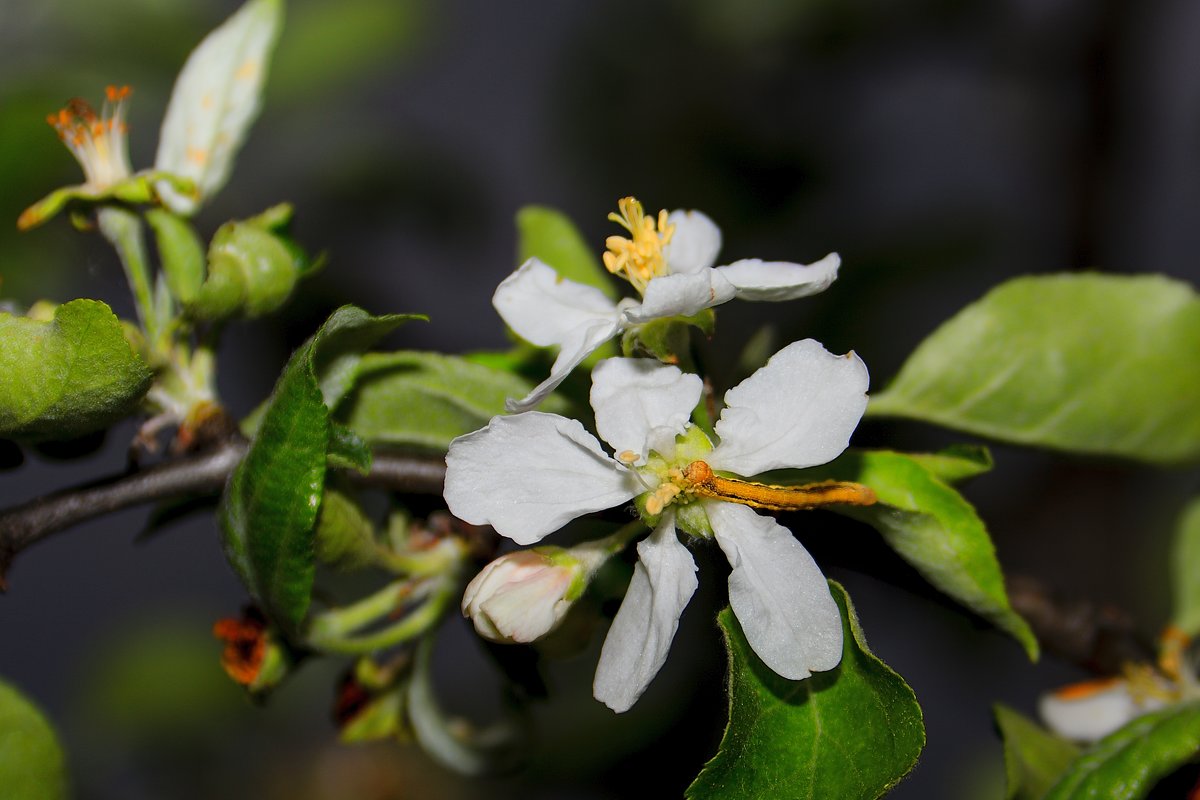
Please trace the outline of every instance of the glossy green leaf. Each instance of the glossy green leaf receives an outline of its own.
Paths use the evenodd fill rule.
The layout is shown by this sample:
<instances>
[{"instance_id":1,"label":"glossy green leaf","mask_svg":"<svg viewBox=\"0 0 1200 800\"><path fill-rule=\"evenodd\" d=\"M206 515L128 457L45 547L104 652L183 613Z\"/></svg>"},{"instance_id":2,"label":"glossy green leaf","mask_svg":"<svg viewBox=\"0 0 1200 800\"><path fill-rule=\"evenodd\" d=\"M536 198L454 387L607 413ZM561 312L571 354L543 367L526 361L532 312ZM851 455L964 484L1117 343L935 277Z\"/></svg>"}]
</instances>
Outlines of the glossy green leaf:
<instances>
[{"instance_id":1,"label":"glossy green leaf","mask_svg":"<svg viewBox=\"0 0 1200 800\"><path fill-rule=\"evenodd\" d=\"M1093 745L1074 761L1062 777L1045 796L1045 800L1133 800L1146 796L1158 780L1193 759L1200 750L1200 701L1174 706L1137 718Z\"/></svg>"},{"instance_id":2,"label":"glossy green leaf","mask_svg":"<svg viewBox=\"0 0 1200 800\"><path fill-rule=\"evenodd\" d=\"M956 483L988 472L994 467L994 461L988 448L976 445L959 444L953 445L935 453L911 453L906 455L923 466L938 478L948 483Z\"/></svg>"},{"instance_id":3,"label":"glossy green leaf","mask_svg":"<svg viewBox=\"0 0 1200 800\"><path fill-rule=\"evenodd\" d=\"M1005 283L946 322L917 348L885 391L872 397L867 414L917 419L1010 442L1089 453L1108 454L1164 463L1200 459L1200 357L1200 299L1190 285L1164 277L1073 274L1018 278Z\"/></svg>"},{"instance_id":4,"label":"glossy green leaf","mask_svg":"<svg viewBox=\"0 0 1200 800\"><path fill-rule=\"evenodd\" d=\"M550 208L539 206L526 206L519 211L516 218L518 233L518 265L534 256L552 267L564 278L600 289L609 299L617 300L618 294L614 282L596 255L596 250L587 243L571 220L562 213Z\"/></svg>"},{"instance_id":5,"label":"glossy green leaf","mask_svg":"<svg viewBox=\"0 0 1200 800\"><path fill-rule=\"evenodd\" d=\"M1190 636L1200 633L1200 496L1190 502L1182 514L1174 540L1171 564L1174 608L1172 622Z\"/></svg>"},{"instance_id":6,"label":"glossy green leaf","mask_svg":"<svg viewBox=\"0 0 1200 800\"><path fill-rule=\"evenodd\" d=\"M1038 658L1038 642L1027 624L1010 606L1000 567L989 534L971 504L963 496L916 459L906 454L887 451L848 451L833 462L800 474L852 481L871 487L876 493L879 502L869 507L836 506L831 509L861 520L877 529L891 548L917 569L932 585L1019 640L1032 660Z\"/></svg>"},{"instance_id":7,"label":"glossy green leaf","mask_svg":"<svg viewBox=\"0 0 1200 800\"><path fill-rule=\"evenodd\" d=\"M296 630L307 612L315 569L314 532L321 504L331 443L337 457L352 463L362 458L347 456L347 437L333 438L333 427L323 394L319 366L338 362L348 350L369 344L408 318L403 316L375 317L348 305L335 312L309 341L295 352L285 367L265 410L245 458L234 473L223 497L221 519L226 556L270 617L288 630Z\"/></svg>"},{"instance_id":8,"label":"glossy green leaf","mask_svg":"<svg viewBox=\"0 0 1200 800\"><path fill-rule=\"evenodd\" d=\"M19 439L67 439L101 429L129 413L149 388L152 373L126 340L119 320L103 302L81 299L58 306L51 321L0 313L0 437Z\"/></svg>"},{"instance_id":9,"label":"glossy green leaf","mask_svg":"<svg viewBox=\"0 0 1200 800\"><path fill-rule=\"evenodd\" d=\"M1006 776L1006 800L1041 800L1080 752L1077 746L1054 735L1020 713L1001 704L997 704L994 709L996 723L1003 741Z\"/></svg>"},{"instance_id":10,"label":"glossy green leaf","mask_svg":"<svg viewBox=\"0 0 1200 800\"><path fill-rule=\"evenodd\" d=\"M493 416L504 413L505 398L524 396L532 385L515 375L458 357L423 352L402 351L393 353L364 355L359 365L354 389L337 409L337 417L367 441L445 450L453 438L485 426ZM551 411L559 408L551 397L541 408Z\"/></svg>"},{"instance_id":11,"label":"glossy green leaf","mask_svg":"<svg viewBox=\"0 0 1200 800\"><path fill-rule=\"evenodd\" d=\"M719 615L729 651L730 718L717 754L709 761L685 794L691 800L783 800L821 798L871 800L882 795L910 771L925 743L922 712L913 693L903 679L869 651L852 604L841 585L829 583L843 616L844 648L840 666L802 681L790 681L779 676L758 660L729 608Z\"/></svg>"},{"instance_id":12,"label":"glossy green leaf","mask_svg":"<svg viewBox=\"0 0 1200 800\"><path fill-rule=\"evenodd\" d=\"M0 680L0 787L6 800L61 800L69 796L64 754L53 729L39 710L14 688Z\"/></svg>"}]
</instances>

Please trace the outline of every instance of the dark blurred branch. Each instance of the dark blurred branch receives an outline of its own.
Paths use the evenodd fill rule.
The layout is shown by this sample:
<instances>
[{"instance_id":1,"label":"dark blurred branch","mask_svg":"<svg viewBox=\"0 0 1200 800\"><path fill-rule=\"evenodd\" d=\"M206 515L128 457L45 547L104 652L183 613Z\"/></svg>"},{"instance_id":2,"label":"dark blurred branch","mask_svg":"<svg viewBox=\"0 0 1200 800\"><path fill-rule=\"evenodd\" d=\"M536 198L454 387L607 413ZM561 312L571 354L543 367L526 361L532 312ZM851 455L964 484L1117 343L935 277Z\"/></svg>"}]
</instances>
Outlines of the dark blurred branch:
<instances>
[{"instance_id":1,"label":"dark blurred branch","mask_svg":"<svg viewBox=\"0 0 1200 800\"><path fill-rule=\"evenodd\" d=\"M1154 647L1138 629L1132 617L1123 610L1111 605L1099 605L1085 601L1061 598L1035 579L1022 575L1009 576L1007 587L1011 605L1029 624L1046 651L1099 675L1120 674L1123 665L1131 663L1154 663L1156 656Z\"/></svg>"},{"instance_id":2,"label":"dark blurred branch","mask_svg":"<svg viewBox=\"0 0 1200 800\"><path fill-rule=\"evenodd\" d=\"M0 591L6 590L5 575L14 558L28 546L54 533L103 515L141 504L175 498L218 494L247 451L247 442L239 439L228 441L204 453L171 459L142 470L59 491L0 512ZM410 493L441 494L445 468L441 458L382 453L375 455L370 474L347 473L352 483Z\"/></svg>"}]
</instances>

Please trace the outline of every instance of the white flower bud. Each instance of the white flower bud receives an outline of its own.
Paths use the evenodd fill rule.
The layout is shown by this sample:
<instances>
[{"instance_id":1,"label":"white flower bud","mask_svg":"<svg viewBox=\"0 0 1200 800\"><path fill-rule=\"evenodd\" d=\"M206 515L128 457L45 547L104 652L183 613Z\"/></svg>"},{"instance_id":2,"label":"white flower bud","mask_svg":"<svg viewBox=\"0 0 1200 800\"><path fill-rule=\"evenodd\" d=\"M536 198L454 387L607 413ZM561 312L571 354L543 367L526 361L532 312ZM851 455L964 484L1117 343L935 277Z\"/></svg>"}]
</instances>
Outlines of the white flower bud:
<instances>
[{"instance_id":1,"label":"white flower bud","mask_svg":"<svg viewBox=\"0 0 1200 800\"><path fill-rule=\"evenodd\" d=\"M489 563L466 587L462 604L463 615L471 618L478 633L489 640L504 643L528 643L545 636L558 626L575 600L582 594L590 571L581 559L569 551L554 547L541 547L507 554Z\"/></svg>"}]
</instances>

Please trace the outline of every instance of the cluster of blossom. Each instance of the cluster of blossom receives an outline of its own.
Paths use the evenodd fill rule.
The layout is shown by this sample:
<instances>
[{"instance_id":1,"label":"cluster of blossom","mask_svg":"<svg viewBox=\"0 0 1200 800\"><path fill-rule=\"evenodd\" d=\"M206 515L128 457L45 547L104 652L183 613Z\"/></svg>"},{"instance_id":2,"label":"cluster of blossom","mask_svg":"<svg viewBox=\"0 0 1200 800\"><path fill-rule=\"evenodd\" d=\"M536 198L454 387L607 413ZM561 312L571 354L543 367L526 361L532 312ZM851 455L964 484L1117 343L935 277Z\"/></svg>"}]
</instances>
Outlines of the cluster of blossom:
<instances>
[{"instance_id":1,"label":"cluster of blossom","mask_svg":"<svg viewBox=\"0 0 1200 800\"><path fill-rule=\"evenodd\" d=\"M607 269L628 279L643 297L613 303L598 289L563 279L550 266L531 258L497 288L494 307L514 331L534 344L561 348L548 379L484 428L454 440L448 451L445 498L451 512L469 523L487 525L520 545L534 544L580 516L633 502L650 534L637 544L638 559L629 588L605 640L594 682L594 696L619 713L631 707L663 665L684 608L697 586L696 565L684 540L715 539L730 563L729 602L755 652L775 672L795 681L838 665L842 652L842 620L821 571L798 540L771 517L753 510L811 507L826 502L873 503L871 491L849 483L806 488L808 493L743 480L774 469L810 467L828 462L843 452L867 405L868 370L855 354L835 356L811 338L785 346L754 374L728 392L712 438L691 419L704 391L702 378L651 358L602 359L593 369L590 397L599 441L577 420L531 410L595 349L617 333L653 320L691 314L736 297L754 300L788 300L821 291L835 279L839 261L835 253L812 265L744 260L713 268L721 233L709 218L695 211L646 216L637 200L627 197L613 217L631 236L608 239ZM462 607L481 634L497 641L533 641L554 629L611 549L584 548L518 550L491 563L468 587Z\"/></svg>"}]
</instances>

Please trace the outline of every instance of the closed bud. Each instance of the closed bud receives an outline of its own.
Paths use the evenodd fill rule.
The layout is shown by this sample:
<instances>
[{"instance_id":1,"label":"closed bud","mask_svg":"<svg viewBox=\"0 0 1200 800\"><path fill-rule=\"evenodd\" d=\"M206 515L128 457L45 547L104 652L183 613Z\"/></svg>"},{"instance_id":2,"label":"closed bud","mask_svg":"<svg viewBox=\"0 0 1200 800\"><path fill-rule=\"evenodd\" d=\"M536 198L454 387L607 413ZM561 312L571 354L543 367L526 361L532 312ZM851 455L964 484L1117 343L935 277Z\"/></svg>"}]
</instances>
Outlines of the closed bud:
<instances>
[{"instance_id":1,"label":"closed bud","mask_svg":"<svg viewBox=\"0 0 1200 800\"><path fill-rule=\"evenodd\" d=\"M557 628L575 601L582 595L590 577L607 556L594 549L576 548L571 550L555 547L538 547L502 555L490 563L467 585L462 602L463 614L471 618L478 633L485 638L499 643L527 643L537 640Z\"/></svg>"}]
</instances>

